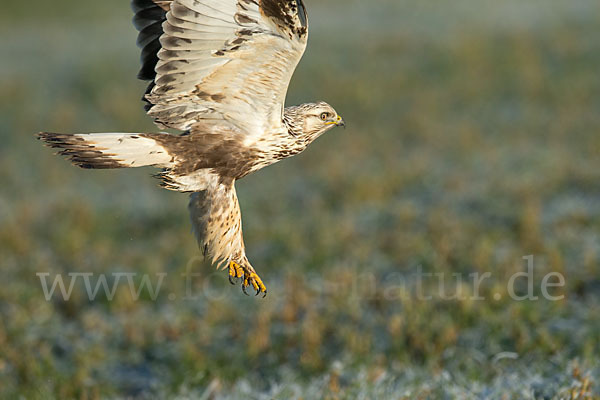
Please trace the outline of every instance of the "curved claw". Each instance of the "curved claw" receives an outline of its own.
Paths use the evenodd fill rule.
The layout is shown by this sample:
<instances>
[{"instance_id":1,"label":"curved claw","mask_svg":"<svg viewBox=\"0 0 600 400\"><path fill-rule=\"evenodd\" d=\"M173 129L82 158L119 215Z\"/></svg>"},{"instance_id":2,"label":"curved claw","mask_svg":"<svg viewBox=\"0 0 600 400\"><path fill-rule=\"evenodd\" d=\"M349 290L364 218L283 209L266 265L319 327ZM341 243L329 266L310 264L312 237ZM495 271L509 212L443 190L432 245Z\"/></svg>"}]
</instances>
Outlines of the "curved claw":
<instances>
[{"instance_id":1,"label":"curved claw","mask_svg":"<svg viewBox=\"0 0 600 400\"><path fill-rule=\"evenodd\" d=\"M247 287L248 286L252 286L256 291L256 295L260 294L261 292L266 293L266 288L259 276L254 272L249 272L246 276L245 274L243 285Z\"/></svg>"},{"instance_id":2,"label":"curved claw","mask_svg":"<svg viewBox=\"0 0 600 400\"><path fill-rule=\"evenodd\" d=\"M255 296L257 296L261 293L264 293L263 298L266 296L267 290L265 286L260 278L254 270L248 269L243 267L239 264L233 261L229 262L229 281L231 284L235 284L235 281L241 278L242 280L242 290L244 294L249 295L246 289L250 286L257 291L256 292Z\"/></svg>"},{"instance_id":3,"label":"curved claw","mask_svg":"<svg viewBox=\"0 0 600 400\"><path fill-rule=\"evenodd\" d=\"M229 264L229 281L232 285L236 284L234 280L239 278L243 276L244 272L241 266L235 262L231 261Z\"/></svg>"},{"instance_id":4,"label":"curved claw","mask_svg":"<svg viewBox=\"0 0 600 400\"><path fill-rule=\"evenodd\" d=\"M249 295L246 290L246 287L243 283L242 285L242 289L243 293L247 296L249 296Z\"/></svg>"}]
</instances>

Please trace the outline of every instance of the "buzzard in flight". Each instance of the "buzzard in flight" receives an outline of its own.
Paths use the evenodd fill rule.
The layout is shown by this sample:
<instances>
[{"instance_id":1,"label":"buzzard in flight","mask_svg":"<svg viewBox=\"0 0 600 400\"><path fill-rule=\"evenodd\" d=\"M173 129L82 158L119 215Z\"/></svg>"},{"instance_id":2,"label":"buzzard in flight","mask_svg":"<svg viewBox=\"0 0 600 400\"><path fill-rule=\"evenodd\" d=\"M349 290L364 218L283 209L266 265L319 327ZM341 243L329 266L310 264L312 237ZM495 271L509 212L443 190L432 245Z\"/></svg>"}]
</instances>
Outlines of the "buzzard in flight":
<instances>
[{"instance_id":1,"label":"buzzard in flight","mask_svg":"<svg viewBox=\"0 0 600 400\"><path fill-rule=\"evenodd\" d=\"M242 234L241 215L234 184L236 180L273 163L301 152L318 137L335 126L344 126L344 121L331 106L323 102L311 103L284 108L286 92L292 75L305 50L308 32L307 14L302 0L133 0L134 24L139 31L138 44L142 49L142 67L137 77L151 82L143 98L146 110L158 126L183 131L179 136L166 133L105 133L71 134L40 133L38 137L81 168L124 168L150 166L163 168L157 176L164 188L182 192L192 192L189 207L193 229L203 253L219 268L228 268L230 280L241 279L242 290L252 287L256 292L266 294L266 287L247 259Z\"/></svg>"}]
</instances>

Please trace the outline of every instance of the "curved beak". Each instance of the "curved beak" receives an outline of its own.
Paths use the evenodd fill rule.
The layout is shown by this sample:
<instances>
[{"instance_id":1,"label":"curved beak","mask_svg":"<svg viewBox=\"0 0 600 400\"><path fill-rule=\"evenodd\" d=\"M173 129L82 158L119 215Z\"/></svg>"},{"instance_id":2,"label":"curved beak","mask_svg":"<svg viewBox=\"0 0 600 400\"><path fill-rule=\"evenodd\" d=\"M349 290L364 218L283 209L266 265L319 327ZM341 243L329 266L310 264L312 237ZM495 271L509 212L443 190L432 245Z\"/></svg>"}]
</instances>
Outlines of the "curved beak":
<instances>
[{"instance_id":1,"label":"curved beak","mask_svg":"<svg viewBox=\"0 0 600 400\"><path fill-rule=\"evenodd\" d=\"M346 127L345 123L342 117L338 115L335 124L337 126L342 126L344 128Z\"/></svg>"}]
</instances>

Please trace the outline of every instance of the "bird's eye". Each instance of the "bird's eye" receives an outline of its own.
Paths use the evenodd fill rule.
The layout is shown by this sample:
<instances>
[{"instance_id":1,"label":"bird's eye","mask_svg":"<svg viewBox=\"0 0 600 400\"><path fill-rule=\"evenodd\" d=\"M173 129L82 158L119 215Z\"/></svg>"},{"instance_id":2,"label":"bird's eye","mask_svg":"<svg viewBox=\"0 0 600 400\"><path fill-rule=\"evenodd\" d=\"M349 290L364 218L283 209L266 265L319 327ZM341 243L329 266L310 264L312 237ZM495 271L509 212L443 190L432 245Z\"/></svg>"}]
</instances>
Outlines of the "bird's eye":
<instances>
[{"instance_id":1,"label":"bird's eye","mask_svg":"<svg viewBox=\"0 0 600 400\"><path fill-rule=\"evenodd\" d=\"M326 112L322 112L320 116L321 120L325 121L326 120L328 119L329 115L330 114Z\"/></svg>"}]
</instances>

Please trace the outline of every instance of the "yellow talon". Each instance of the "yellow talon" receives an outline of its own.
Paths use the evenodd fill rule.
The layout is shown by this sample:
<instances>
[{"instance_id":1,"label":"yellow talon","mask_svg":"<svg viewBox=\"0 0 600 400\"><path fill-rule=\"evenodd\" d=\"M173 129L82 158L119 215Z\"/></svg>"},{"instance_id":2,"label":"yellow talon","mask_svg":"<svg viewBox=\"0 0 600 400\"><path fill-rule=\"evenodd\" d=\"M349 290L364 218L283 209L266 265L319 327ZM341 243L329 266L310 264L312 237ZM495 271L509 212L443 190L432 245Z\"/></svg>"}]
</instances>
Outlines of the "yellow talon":
<instances>
[{"instance_id":1,"label":"yellow talon","mask_svg":"<svg viewBox=\"0 0 600 400\"><path fill-rule=\"evenodd\" d=\"M250 273L244 276L244 279L242 287L245 292L245 288L251 285L257 292L257 294L262 293L266 296L267 290L260 277L254 272L250 272Z\"/></svg>"},{"instance_id":2,"label":"yellow talon","mask_svg":"<svg viewBox=\"0 0 600 400\"><path fill-rule=\"evenodd\" d=\"M229 276L232 278L241 278L244 274L242 267L238 264L232 261L231 261L229 265Z\"/></svg>"},{"instance_id":3,"label":"yellow talon","mask_svg":"<svg viewBox=\"0 0 600 400\"><path fill-rule=\"evenodd\" d=\"M229 279L230 283L234 284L233 279L238 278L242 278L242 288L245 294L247 287L252 286L257 294L262 293L266 296L267 290L260 277L254 272L249 271L240 266L239 264L233 261L230 261L228 266L229 272Z\"/></svg>"}]
</instances>

